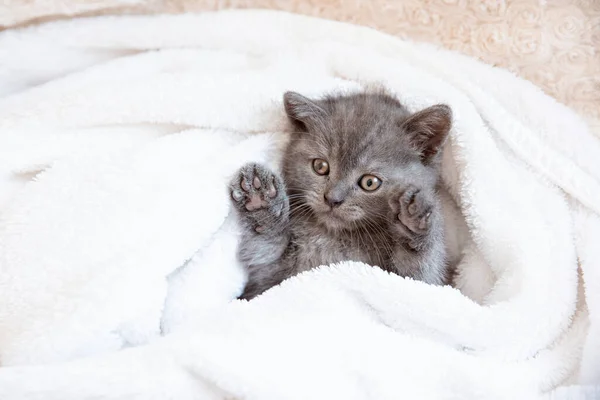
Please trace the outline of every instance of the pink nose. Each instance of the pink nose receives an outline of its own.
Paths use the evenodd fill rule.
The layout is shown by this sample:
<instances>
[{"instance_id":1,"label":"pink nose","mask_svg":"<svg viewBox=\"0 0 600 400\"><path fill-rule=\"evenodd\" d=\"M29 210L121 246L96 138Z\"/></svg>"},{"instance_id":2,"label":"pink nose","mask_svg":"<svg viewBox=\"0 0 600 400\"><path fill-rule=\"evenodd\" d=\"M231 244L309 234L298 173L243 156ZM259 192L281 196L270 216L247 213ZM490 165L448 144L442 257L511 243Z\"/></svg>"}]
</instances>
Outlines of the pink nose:
<instances>
[{"instance_id":1,"label":"pink nose","mask_svg":"<svg viewBox=\"0 0 600 400\"><path fill-rule=\"evenodd\" d=\"M334 208L339 206L343 203L344 199L344 198L340 196L336 196L335 194L330 193L326 193L324 196L324 200L330 207Z\"/></svg>"}]
</instances>

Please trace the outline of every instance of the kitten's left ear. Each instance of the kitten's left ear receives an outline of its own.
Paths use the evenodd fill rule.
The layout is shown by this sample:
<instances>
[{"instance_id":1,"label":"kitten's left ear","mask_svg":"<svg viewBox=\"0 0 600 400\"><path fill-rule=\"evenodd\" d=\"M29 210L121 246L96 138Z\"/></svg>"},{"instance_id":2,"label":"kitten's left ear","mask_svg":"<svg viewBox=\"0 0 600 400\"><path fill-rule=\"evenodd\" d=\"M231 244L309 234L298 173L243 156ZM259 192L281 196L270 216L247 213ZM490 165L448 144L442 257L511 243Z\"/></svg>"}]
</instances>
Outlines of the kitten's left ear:
<instances>
[{"instance_id":1,"label":"kitten's left ear","mask_svg":"<svg viewBox=\"0 0 600 400\"><path fill-rule=\"evenodd\" d=\"M452 112L449 106L441 104L432 106L414 114L404 121L401 126L404 131L409 137L411 144L416 150L420 152L422 160L426 163L432 160L438 154L448 135L452 122Z\"/></svg>"}]
</instances>

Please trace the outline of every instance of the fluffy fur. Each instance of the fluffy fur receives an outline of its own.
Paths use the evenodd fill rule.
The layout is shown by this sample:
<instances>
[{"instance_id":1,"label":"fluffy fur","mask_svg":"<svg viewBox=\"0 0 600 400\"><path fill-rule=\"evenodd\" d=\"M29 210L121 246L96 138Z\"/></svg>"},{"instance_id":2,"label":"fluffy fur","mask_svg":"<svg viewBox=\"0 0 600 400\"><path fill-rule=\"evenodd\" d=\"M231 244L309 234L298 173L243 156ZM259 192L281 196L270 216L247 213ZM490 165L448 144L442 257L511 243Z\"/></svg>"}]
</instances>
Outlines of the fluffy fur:
<instances>
[{"instance_id":1,"label":"fluffy fur","mask_svg":"<svg viewBox=\"0 0 600 400\"><path fill-rule=\"evenodd\" d=\"M451 109L445 105L433 106L412 115L397 99L382 91L343 95L330 95L321 100L312 100L294 92L284 94L284 107L295 129L285 153L282 176L259 164L245 165L231 183L232 197L244 229L239 251L240 260L248 269L249 279L242 298L250 299L293 275L319 266L350 260L378 266L388 271L434 284L446 283L447 277L442 214L437 188L439 180L439 151L446 139L451 125Z\"/></svg>"}]
</instances>

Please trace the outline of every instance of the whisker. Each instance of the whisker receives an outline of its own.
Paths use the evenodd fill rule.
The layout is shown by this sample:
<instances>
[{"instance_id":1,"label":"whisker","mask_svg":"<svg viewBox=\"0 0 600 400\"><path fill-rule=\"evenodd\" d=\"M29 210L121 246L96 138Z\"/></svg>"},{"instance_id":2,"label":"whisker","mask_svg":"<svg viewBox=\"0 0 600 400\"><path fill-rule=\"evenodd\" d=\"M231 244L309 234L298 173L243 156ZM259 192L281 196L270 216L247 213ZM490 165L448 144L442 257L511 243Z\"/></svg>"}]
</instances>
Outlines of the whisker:
<instances>
[{"instance_id":1,"label":"whisker","mask_svg":"<svg viewBox=\"0 0 600 400\"><path fill-rule=\"evenodd\" d=\"M366 217L365 221L371 228L375 230L376 233L380 235L385 239L381 241L381 242L386 249L388 253L388 257L392 256L394 252L393 246L391 246L388 240L387 241L389 235L387 233L381 226L374 221L371 220L367 218Z\"/></svg>"},{"instance_id":2,"label":"whisker","mask_svg":"<svg viewBox=\"0 0 600 400\"><path fill-rule=\"evenodd\" d=\"M380 252L378 244L374 239L369 231L370 230L364 229L364 231L368 236L377 254L377 264L381 266L382 265L384 261Z\"/></svg>"},{"instance_id":3,"label":"whisker","mask_svg":"<svg viewBox=\"0 0 600 400\"><path fill-rule=\"evenodd\" d=\"M375 242L371 236L373 243L377 250L378 254L380 258L380 262L383 264L386 260L382 258L381 254L379 252L379 244L381 243L383 246L388 258L392 256L393 250L385 239L385 233L382 228L378 226L368 219L365 219L365 222L369 228L373 229L376 232L374 233L384 237L383 240L378 241L380 242ZM371 235L367 230L367 234Z\"/></svg>"},{"instance_id":4,"label":"whisker","mask_svg":"<svg viewBox=\"0 0 600 400\"><path fill-rule=\"evenodd\" d=\"M309 210L307 211L312 211L311 207L307 204L305 203L294 206L290 210L290 215L294 215L298 216L298 214L301 210L303 212Z\"/></svg>"}]
</instances>

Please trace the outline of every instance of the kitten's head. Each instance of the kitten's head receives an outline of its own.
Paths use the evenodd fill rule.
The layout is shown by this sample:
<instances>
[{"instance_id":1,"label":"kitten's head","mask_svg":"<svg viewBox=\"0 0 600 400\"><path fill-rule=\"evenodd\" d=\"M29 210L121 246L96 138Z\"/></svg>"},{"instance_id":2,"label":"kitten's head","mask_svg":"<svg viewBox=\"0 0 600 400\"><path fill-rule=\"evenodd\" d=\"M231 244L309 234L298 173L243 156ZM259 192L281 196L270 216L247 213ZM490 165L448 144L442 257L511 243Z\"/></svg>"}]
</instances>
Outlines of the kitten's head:
<instances>
[{"instance_id":1,"label":"kitten's head","mask_svg":"<svg viewBox=\"0 0 600 400\"><path fill-rule=\"evenodd\" d=\"M284 160L284 173L294 211L299 214L312 213L318 222L331 231L352 230L370 225L388 217L390 195L395 187L411 184L426 190L433 190L438 182L440 151L451 125L451 109L445 105L433 106L411 115L398 100L383 92L324 97L319 100L312 100L294 92L287 92L284 96L285 109L295 129Z\"/></svg>"}]
</instances>

